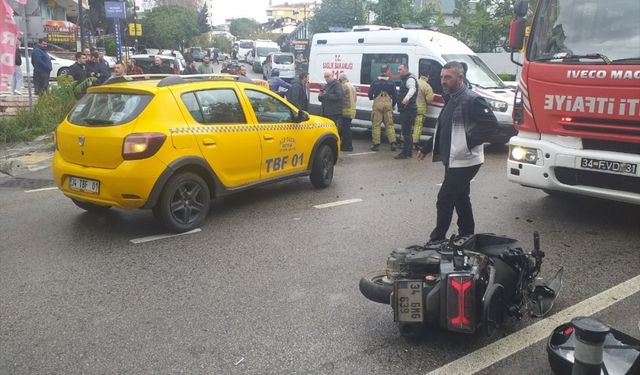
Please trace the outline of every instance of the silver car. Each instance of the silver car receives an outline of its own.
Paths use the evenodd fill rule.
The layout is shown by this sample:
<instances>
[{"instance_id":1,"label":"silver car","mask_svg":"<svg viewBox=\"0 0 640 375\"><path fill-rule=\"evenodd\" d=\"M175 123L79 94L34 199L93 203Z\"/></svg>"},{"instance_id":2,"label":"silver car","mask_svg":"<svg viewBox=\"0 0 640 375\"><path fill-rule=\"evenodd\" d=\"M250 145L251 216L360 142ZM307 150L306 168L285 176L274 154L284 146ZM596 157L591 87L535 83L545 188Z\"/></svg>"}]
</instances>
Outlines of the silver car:
<instances>
[{"instance_id":1,"label":"silver car","mask_svg":"<svg viewBox=\"0 0 640 375\"><path fill-rule=\"evenodd\" d=\"M293 53L281 52L271 52L266 58L262 66L264 80L270 77L272 69L278 69L280 73L279 77L288 82L295 78L296 70L295 58Z\"/></svg>"}]
</instances>

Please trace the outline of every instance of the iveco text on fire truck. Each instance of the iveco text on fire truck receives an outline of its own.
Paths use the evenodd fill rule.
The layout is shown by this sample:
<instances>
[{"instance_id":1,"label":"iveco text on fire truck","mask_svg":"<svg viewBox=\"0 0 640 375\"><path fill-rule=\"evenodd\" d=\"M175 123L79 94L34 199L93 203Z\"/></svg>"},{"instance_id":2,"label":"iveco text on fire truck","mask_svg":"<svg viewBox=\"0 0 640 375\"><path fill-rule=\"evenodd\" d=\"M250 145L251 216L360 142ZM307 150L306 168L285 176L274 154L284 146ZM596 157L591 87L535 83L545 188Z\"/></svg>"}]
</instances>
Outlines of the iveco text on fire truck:
<instances>
[{"instance_id":1,"label":"iveco text on fire truck","mask_svg":"<svg viewBox=\"0 0 640 375\"><path fill-rule=\"evenodd\" d=\"M557 192L573 193L631 203L640 205L640 21L640 2L636 0L540 0L534 16L524 55L524 62L515 101L514 124L518 130L518 135L510 140L507 174L510 181L526 186L542 189L550 194ZM510 48L517 50L523 47L527 1L517 1L515 9L517 18L512 21L509 39Z\"/></svg>"}]
</instances>

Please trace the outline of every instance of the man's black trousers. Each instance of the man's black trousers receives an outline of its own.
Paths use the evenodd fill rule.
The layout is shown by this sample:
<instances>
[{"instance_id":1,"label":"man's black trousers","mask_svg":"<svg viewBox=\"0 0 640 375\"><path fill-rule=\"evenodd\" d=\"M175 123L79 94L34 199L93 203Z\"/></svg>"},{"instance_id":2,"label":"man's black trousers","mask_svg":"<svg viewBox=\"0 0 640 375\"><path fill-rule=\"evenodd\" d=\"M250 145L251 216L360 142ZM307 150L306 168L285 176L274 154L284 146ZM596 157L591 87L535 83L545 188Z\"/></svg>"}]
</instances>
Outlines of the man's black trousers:
<instances>
[{"instance_id":1,"label":"man's black trousers","mask_svg":"<svg viewBox=\"0 0 640 375\"><path fill-rule=\"evenodd\" d=\"M417 114L417 110L406 110L400 112L400 117L402 133L403 141L403 147L402 154L408 156L412 156L412 146L413 128Z\"/></svg>"},{"instance_id":2,"label":"man's black trousers","mask_svg":"<svg viewBox=\"0 0 640 375\"><path fill-rule=\"evenodd\" d=\"M473 234L475 230L475 226L470 198L470 182L480 169L481 164L473 166L460 168L453 168L445 167L445 177L437 197L437 222L436 227L430 235L430 240L438 240L445 239L452 219L454 207L458 216L458 229L460 235L466 235Z\"/></svg>"}]
</instances>

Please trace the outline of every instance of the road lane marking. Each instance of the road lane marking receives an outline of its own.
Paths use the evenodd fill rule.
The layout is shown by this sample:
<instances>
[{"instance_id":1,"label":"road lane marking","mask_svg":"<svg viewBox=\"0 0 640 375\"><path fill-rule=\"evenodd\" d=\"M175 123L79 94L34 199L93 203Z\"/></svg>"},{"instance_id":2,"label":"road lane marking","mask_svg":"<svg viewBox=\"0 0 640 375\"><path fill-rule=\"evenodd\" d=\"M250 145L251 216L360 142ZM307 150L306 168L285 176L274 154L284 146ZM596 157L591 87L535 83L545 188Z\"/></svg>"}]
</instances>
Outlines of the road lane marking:
<instances>
[{"instance_id":1,"label":"road lane marking","mask_svg":"<svg viewBox=\"0 0 640 375\"><path fill-rule=\"evenodd\" d=\"M312 207L320 209L333 207L343 205L360 202L362 202L362 199L357 198L359 199L352 199L340 201L317 205L315 205Z\"/></svg>"},{"instance_id":2,"label":"road lane marking","mask_svg":"<svg viewBox=\"0 0 640 375\"><path fill-rule=\"evenodd\" d=\"M164 239L174 237L190 234L201 232L201 228L197 228L190 231L182 233L174 234L167 234L157 235L140 238L130 240L130 242L134 244L138 244L152 241Z\"/></svg>"},{"instance_id":3,"label":"road lane marking","mask_svg":"<svg viewBox=\"0 0 640 375\"><path fill-rule=\"evenodd\" d=\"M345 156L355 156L366 155L378 153L376 152L370 151L372 152L368 152L352 153L343 153L340 155Z\"/></svg>"},{"instance_id":4,"label":"road lane marking","mask_svg":"<svg viewBox=\"0 0 640 375\"><path fill-rule=\"evenodd\" d=\"M28 193L29 193L45 191L54 190L58 190L58 188L56 187L50 187L46 188L42 188L38 189L26 190L23 192Z\"/></svg>"},{"instance_id":5,"label":"road lane marking","mask_svg":"<svg viewBox=\"0 0 640 375\"><path fill-rule=\"evenodd\" d=\"M426 374L429 375L464 374L472 374L480 371L550 336L553 329L560 325L570 321L574 318L582 316L591 316L640 291L640 275L637 276L600 293L527 327L474 352L462 357Z\"/></svg>"}]
</instances>

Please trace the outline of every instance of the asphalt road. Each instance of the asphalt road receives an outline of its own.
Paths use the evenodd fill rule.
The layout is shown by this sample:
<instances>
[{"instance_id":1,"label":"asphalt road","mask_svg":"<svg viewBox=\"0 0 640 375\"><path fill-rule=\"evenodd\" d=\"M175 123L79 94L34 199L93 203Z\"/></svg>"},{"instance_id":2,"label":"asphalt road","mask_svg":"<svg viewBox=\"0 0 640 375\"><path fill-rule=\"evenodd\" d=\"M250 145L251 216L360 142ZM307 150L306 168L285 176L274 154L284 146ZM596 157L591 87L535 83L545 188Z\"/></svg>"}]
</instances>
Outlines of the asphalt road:
<instances>
[{"instance_id":1,"label":"asphalt road","mask_svg":"<svg viewBox=\"0 0 640 375\"><path fill-rule=\"evenodd\" d=\"M118 211L96 216L81 211L56 189L27 193L23 187L0 187L0 374L202 373L207 374L424 374L535 322L531 318L510 322L493 338L449 333L433 328L419 341L408 341L399 335L390 306L369 302L358 291L358 280L364 272L383 268L389 252L397 247L423 243L435 222L435 199L443 173L442 166L429 161L395 160L386 146L380 152L342 156L329 189L314 190L306 177L245 192L214 202L211 213L197 233L137 244L129 240L163 233L149 211ZM486 148L487 161L471 186L478 231L511 235L531 247L533 231L539 231L546 255L542 275L549 275L562 265L565 269L565 286L553 312L559 312L640 273L638 207L587 199L557 198L507 182L505 168L506 148ZM484 370L482 374L550 374L542 341ZM596 314L610 324L638 338L638 315L640 298L637 294ZM358 133L354 142L355 154L368 152L368 133ZM312 206L348 199L362 199L356 203L321 210ZM30 179L50 179L50 169L21 176Z\"/></svg>"}]
</instances>

